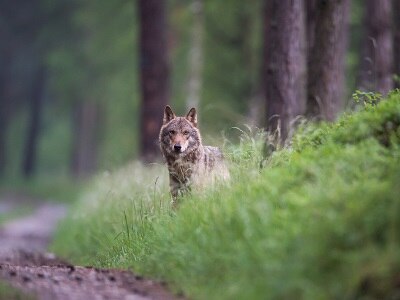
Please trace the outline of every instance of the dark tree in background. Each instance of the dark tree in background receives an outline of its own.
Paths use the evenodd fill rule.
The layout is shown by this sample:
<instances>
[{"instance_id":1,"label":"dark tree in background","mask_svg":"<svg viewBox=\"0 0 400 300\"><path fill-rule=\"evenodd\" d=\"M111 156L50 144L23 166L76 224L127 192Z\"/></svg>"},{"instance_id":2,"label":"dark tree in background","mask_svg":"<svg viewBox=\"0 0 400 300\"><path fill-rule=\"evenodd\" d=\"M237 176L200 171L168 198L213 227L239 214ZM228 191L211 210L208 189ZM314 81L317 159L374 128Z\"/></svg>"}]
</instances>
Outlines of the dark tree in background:
<instances>
[{"instance_id":1,"label":"dark tree in background","mask_svg":"<svg viewBox=\"0 0 400 300\"><path fill-rule=\"evenodd\" d=\"M203 57L204 21L204 15L203 0L192 0L191 7L193 17L191 34L191 38L189 54L189 59L188 63L189 67L188 77L188 81L186 106L188 110L193 107L198 108L200 103L201 96L202 80L202 70L204 62Z\"/></svg>"},{"instance_id":2,"label":"dark tree in background","mask_svg":"<svg viewBox=\"0 0 400 300\"><path fill-rule=\"evenodd\" d=\"M315 37L315 27L317 16L317 4L318 0L307 0L306 2L305 0L306 18L306 31L307 49L307 53L309 53L312 49L314 45ZM311 57L309 54L307 58L308 62L308 66L310 64L309 61Z\"/></svg>"},{"instance_id":3,"label":"dark tree in background","mask_svg":"<svg viewBox=\"0 0 400 300\"><path fill-rule=\"evenodd\" d=\"M393 19L394 31L393 29L394 37L393 41L394 43L393 47L394 55L394 72L397 76L396 75L395 86L396 88L400 88L400 1L396 0L393 0Z\"/></svg>"},{"instance_id":4,"label":"dark tree in background","mask_svg":"<svg viewBox=\"0 0 400 300\"><path fill-rule=\"evenodd\" d=\"M0 178L4 173L6 165L6 136L9 123L9 116L11 112L11 101L10 97L11 73L11 48L1 43L0 64Z\"/></svg>"},{"instance_id":5,"label":"dark tree in background","mask_svg":"<svg viewBox=\"0 0 400 300\"><path fill-rule=\"evenodd\" d=\"M8 159L7 154L7 143L9 139L8 132L16 104L15 93L14 70L14 66L17 54L18 47L20 46L21 27L19 25L22 21L26 22L27 19L25 11L17 10L19 3L16 1L11 2L5 1L0 1L0 85L0 177L5 174Z\"/></svg>"},{"instance_id":6,"label":"dark tree in background","mask_svg":"<svg viewBox=\"0 0 400 300\"><path fill-rule=\"evenodd\" d=\"M162 117L164 106L169 102L169 69L167 37L166 1L162 0L138 0L139 10L140 33L139 42L140 55L139 59L140 69L141 102L140 127L140 156L144 161L149 162L153 160L160 155L158 143L158 136L160 128L162 124Z\"/></svg>"},{"instance_id":7,"label":"dark tree in background","mask_svg":"<svg viewBox=\"0 0 400 300\"><path fill-rule=\"evenodd\" d=\"M84 178L92 174L97 168L97 161L99 142L101 127L100 123L101 115L100 104L95 101L78 101L73 108L73 130L72 153L72 160L71 171L75 178Z\"/></svg>"},{"instance_id":8,"label":"dark tree in background","mask_svg":"<svg viewBox=\"0 0 400 300\"><path fill-rule=\"evenodd\" d=\"M22 172L25 177L31 177L34 173L36 168L37 158L37 153L38 141L40 130L42 116L44 95L45 91L45 83L46 79L45 70L44 65L37 67L37 69L33 83L31 96L29 102L29 119L27 129L27 133L25 141L25 146L23 155Z\"/></svg>"},{"instance_id":9,"label":"dark tree in background","mask_svg":"<svg viewBox=\"0 0 400 300\"><path fill-rule=\"evenodd\" d=\"M59 41L66 38L59 31L63 26L61 25L62 21L69 13L64 0L57 1L53 6L47 6L42 0L20 0L16 10L11 12L11 17L18 11L20 20L16 25L14 30L19 39L19 46L21 53L21 57L25 57L27 61L23 72L32 74L27 79L26 87L27 91L25 98L28 116L24 146L22 153L22 161L21 172L24 177L31 177L36 174L38 164L37 157L38 150L43 127L43 117L46 106L44 102L45 98L49 91L48 84L49 79L47 61L48 56L54 44L58 44L51 37L58 37ZM47 23L52 23L54 28L49 28Z\"/></svg>"},{"instance_id":10,"label":"dark tree in background","mask_svg":"<svg viewBox=\"0 0 400 300\"><path fill-rule=\"evenodd\" d=\"M358 86L361 90L368 91L375 91L386 95L393 87L393 51L392 24L392 0L366 0L366 6L364 14L364 25L365 31L363 35L362 48L361 53L360 72L358 80Z\"/></svg>"},{"instance_id":11,"label":"dark tree in background","mask_svg":"<svg viewBox=\"0 0 400 300\"><path fill-rule=\"evenodd\" d=\"M267 126L270 131L275 132L280 127L281 139L283 141L288 137L291 124L293 120L304 112L305 102L305 78L306 72L305 53L304 2L301 0L296 1L286 0L274 0L270 1L266 1L265 18L268 23L265 27L265 55L266 62L264 63L265 71L266 114L267 120Z\"/></svg>"},{"instance_id":12,"label":"dark tree in background","mask_svg":"<svg viewBox=\"0 0 400 300\"><path fill-rule=\"evenodd\" d=\"M267 60L265 55L266 47L259 47L258 42L255 45L254 41L258 39L261 33L261 46L268 44L267 37L265 33L269 29L270 10L267 4L257 0L243 2L245 7L249 7L246 14L240 18L241 35L243 36L242 51L243 52L241 60L245 62L243 69L245 72L243 75L249 78L248 88L245 89L248 100L247 114L245 123L251 126L261 127L265 125L265 83L263 74Z\"/></svg>"},{"instance_id":13,"label":"dark tree in background","mask_svg":"<svg viewBox=\"0 0 400 300\"><path fill-rule=\"evenodd\" d=\"M308 117L315 117L330 121L333 121L341 110L343 105L344 87L344 78L345 58L347 46L347 35L349 8L350 0L334 0L330 1L316 1L313 8L310 0L309 7L309 18L316 20L308 22L309 36L312 40L312 46L308 55L308 87L307 108L306 113Z\"/></svg>"},{"instance_id":14,"label":"dark tree in background","mask_svg":"<svg viewBox=\"0 0 400 300\"><path fill-rule=\"evenodd\" d=\"M1 53L0 74L0 102L1 106L0 111L0 172L3 171L8 159L6 154L5 139L13 116L27 104L28 121L22 154L21 172L23 176L28 177L34 173L36 164L36 151L38 140L42 107L42 100L44 92L45 73L42 61L43 53L38 46L40 33L46 22L50 20L48 14L42 10L41 2L37 0L19 0L10 2L6 1L0 1L0 32L2 39L0 43Z\"/></svg>"}]
</instances>

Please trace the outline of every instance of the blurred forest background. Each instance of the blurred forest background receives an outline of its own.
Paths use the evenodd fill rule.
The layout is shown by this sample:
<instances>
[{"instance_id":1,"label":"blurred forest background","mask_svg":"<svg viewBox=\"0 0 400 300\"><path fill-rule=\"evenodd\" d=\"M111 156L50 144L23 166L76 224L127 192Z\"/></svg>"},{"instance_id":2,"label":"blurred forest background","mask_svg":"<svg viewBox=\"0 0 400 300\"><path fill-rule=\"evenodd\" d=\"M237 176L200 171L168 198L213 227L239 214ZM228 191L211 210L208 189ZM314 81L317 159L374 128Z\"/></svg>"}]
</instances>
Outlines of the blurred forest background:
<instances>
[{"instance_id":1,"label":"blurred forest background","mask_svg":"<svg viewBox=\"0 0 400 300\"><path fill-rule=\"evenodd\" d=\"M299 115L333 121L341 111L352 108L350 98L355 89L386 93L398 83L394 74L399 74L399 39L400 1L394 0L324 0L295 1L241 0L137 0L0 0L0 176L2 182L18 181L22 178L49 177L84 178L98 171L112 169L136 158L149 162L156 161L159 150L156 142L165 103L171 104L177 114L183 114L191 105L199 108L200 126L207 141L222 145L221 133L234 142L234 126L241 127L246 124L275 129L280 127L282 139L289 136L291 125Z\"/></svg>"}]
</instances>

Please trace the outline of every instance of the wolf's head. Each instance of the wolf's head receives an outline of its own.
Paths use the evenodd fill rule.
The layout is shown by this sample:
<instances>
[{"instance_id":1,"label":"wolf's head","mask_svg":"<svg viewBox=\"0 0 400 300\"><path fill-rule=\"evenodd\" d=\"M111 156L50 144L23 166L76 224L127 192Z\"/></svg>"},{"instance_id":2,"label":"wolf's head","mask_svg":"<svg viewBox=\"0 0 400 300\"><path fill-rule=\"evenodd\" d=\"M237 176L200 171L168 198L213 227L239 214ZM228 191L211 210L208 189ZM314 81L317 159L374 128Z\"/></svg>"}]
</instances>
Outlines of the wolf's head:
<instances>
[{"instance_id":1,"label":"wolf's head","mask_svg":"<svg viewBox=\"0 0 400 300\"><path fill-rule=\"evenodd\" d=\"M168 154L177 157L182 157L196 150L201 144L201 139L199 131L197 128L197 116L196 109L192 108L185 117L177 117L172 110L170 106L166 106L164 112L163 124L161 128L159 137L161 149Z\"/></svg>"}]
</instances>

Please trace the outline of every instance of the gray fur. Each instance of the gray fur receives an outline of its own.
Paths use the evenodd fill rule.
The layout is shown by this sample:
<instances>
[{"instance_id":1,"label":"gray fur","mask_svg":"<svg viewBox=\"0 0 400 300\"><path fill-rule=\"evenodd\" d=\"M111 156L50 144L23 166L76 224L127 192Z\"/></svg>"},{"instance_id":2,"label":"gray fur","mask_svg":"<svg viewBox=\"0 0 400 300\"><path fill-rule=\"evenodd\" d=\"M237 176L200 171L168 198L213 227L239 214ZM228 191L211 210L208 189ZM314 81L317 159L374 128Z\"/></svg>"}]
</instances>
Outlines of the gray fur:
<instances>
[{"instance_id":1,"label":"gray fur","mask_svg":"<svg viewBox=\"0 0 400 300\"><path fill-rule=\"evenodd\" d=\"M204 183L212 181L216 176L226 180L230 175L224 163L223 155L219 148L210 146L203 146L200 133L197 127L197 116L196 111L193 107L186 117L176 117L168 105L164 112L164 123L160 131L159 140L162 153L167 163L170 180L170 191L174 201L179 196L190 191L194 185L198 186Z\"/></svg>"}]
</instances>

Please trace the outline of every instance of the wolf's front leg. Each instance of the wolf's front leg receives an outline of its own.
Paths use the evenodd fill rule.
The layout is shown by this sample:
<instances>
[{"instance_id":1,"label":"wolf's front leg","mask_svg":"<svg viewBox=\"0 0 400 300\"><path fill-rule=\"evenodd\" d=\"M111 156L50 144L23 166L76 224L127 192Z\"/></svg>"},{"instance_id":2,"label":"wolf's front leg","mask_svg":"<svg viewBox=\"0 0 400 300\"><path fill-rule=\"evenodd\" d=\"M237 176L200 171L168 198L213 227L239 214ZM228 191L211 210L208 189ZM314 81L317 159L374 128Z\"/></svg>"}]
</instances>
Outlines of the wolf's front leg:
<instances>
[{"instance_id":1,"label":"wolf's front leg","mask_svg":"<svg viewBox=\"0 0 400 300\"><path fill-rule=\"evenodd\" d=\"M179 193L180 187L180 183L176 178L176 177L170 174L170 191L172 198L172 203L175 208L177 200Z\"/></svg>"},{"instance_id":2,"label":"wolf's front leg","mask_svg":"<svg viewBox=\"0 0 400 300\"><path fill-rule=\"evenodd\" d=\"M190 187L189 183L185 183L178 180L175 176L171 175L170 176L170 191L172 198L172 203L175 208L177 204L179 198L185 195L190 192Z\"/></svg>"}]
</instances>

